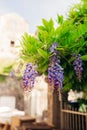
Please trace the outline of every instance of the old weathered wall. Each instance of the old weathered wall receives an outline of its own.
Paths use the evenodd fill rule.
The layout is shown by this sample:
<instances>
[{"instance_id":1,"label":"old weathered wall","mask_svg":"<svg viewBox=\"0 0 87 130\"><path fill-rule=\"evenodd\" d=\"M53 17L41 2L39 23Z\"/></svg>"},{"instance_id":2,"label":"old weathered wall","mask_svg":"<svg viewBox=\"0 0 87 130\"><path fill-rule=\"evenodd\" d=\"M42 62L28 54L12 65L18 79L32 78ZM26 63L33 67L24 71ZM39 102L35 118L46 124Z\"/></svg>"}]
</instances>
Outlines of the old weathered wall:
<instances>
[{"instance_id":1,"label":"old weathered wall","mask_svg":"<svg viewBox=\"0 0 87 130\"><path fill-rule=\"evenodd\" d=\"M23 92L22 83L22 79L18 79L17 77L11 78L13 77L6 76L4 80L0 81L0 96L4 95L4 96L8 95L11 96L15 96L16 98L16 108L20 109L21 110L25 109L24 108L24 99Z\"/></svg>"}]
</instances>

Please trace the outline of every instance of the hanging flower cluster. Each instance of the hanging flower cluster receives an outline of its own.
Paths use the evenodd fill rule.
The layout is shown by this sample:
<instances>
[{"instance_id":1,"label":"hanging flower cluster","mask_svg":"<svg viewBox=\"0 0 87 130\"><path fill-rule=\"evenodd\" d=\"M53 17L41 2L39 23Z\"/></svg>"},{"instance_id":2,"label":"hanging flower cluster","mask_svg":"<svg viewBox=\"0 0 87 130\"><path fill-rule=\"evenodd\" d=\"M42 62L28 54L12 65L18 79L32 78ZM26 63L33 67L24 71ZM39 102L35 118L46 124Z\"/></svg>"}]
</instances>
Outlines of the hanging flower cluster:
<instances>
[{"instance_id":1,"label":"hanging flower cluster","mask_svg":"<svg viewBox=\"0 0 87 130\"><path fill-rule=\"evenodd\" d=\"M82 66L82 61L80 57L82 56L79 54L76 56L76 58L73 64L74 65L74 69L77 77L79 81L80 82L81 82L82 76L83 67Z\"/></svg>"},{"instance_id":2,"label":"hanging flower cluster","mask_svg":"<svg viewBox=\"0 0 87 130\"><path fill-rule=\"evenodd\" d=\"M25 71L24 69L23 80L23 86L25 91L31 91L34 86L34 82L36 77L38 74L37 70L36 69L37 66L36 65L32 65L32 63L28 63L26 66Z\"/></svg>"},{"instance_id":3,"label":"hanging flower cluster","mask_svg":"<svg viewBox=\"0 0 87 130\"><path fill-rule=\"evenodd\" d=\"M63 73L63 69L60 64L60 59L58 55L58 51L56 51L57 45L56 43L53 43L50 49L50 51L52 54L52 56L50 58L50 63L48 69L48 76L49 84L55 88L53 89L56 89L57 91L58 87L62 88L62 84L64 79Z\"/></svg>"}]
</instances>

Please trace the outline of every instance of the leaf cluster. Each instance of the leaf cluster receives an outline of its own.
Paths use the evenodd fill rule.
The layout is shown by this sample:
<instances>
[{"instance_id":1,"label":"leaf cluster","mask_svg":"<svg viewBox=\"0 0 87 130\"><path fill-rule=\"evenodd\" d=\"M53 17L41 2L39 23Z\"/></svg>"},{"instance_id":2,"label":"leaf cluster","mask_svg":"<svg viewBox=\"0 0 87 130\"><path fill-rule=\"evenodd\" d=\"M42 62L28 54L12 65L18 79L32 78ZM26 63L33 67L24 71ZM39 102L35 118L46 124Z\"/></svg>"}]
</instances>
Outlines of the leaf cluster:
<instances>
[{"instance_id":1,"label":"leaf cluster","mask_svg":"<svg viewBox=\"0 0 87 130\"><path fill-rule=\"evenodd\" d=\"M22 38L21 42L22 50L22 58L27 62L32 62L35 64L36 62L38 66L38 70L40 74L44 73L47 74L47 70L49 65L49 59L51 55L50 51L49 50L50 46L55 42L58 43L57 51L60 56L61 62L61 64L64 69L64 85L63 90L68 91L72 88L73 89L87 91L87 81L86 83L87 75L87 2L84 0L80 2L82 3L77 4L72 8L70 10L66 19L64 20L63 16L59 16L58 14L57 18L58 26L56 27L54 27L54 22L52 18L48 21L46 19L42 19L42 25L37 27L37 36L32 36L26 33L24 35ZM78 83L78 79L76 77L73 67L73 63L74 59L75 59L74 54L76 55L81 54L81 58L83 62L83 74L82 81Z\"/></svg>"}]
</instances>

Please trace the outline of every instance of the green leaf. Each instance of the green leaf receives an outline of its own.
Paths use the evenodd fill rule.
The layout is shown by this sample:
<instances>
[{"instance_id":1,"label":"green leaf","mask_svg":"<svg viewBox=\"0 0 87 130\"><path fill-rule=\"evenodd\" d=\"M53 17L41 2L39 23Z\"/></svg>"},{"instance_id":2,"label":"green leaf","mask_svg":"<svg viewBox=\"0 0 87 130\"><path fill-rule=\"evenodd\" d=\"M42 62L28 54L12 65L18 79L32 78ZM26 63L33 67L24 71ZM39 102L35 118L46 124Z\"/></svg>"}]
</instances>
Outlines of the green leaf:
<instances>
[{"instance_id":1,"label":"green leaf","mask_svg":"<svg viewBox=\"0 0 87 130\"><path fill-rule=\"evenodd\" d=\"M63 91L69 91L72 87L72 85L69 81L65 86L64 84Z\"/></svg>"},{"instance_id":2,"label":"green leaf","mask_svg":"<svg viewBox=\"0 0 87 130\"><path fill-rule=\"evenodd\" d=\"M55 49L58 51L64 51L64 48L59 47Z\"/></svg>"},{"instance_id":3,"label":"green leaf","mask_svg":"<svg viewBox=\"0 0 87 130\"><path fill-rule=\"evenodd\" d=\"M63 15L57 15L57 22L58 24L62 24L63 22Z\"/></svg>"},{"instance_id":4,"label":"green leaf","mask_svg":"<svg viewBox=\"0 0 87 130\"><path fill-rule=\"evenodd\" d=\"M52 19L51 18L48 22L46 19L42 19L43 26L45 30L45 31L50 32L51 32L52 29L54 29L54 23ZM41 28L40 26L39 29Z\"/></svg>"},{"instance_id":5,"label":"green leaf","mask_svg":"<svg viewBox=\"0 0 87 130\"><path fill-rule=\"evenodd\" d=\"M41 30L45 31L45 27L43 26L37 26L39 30Z\"/></svg>"},{"instance_id":6,"label":"green leaf","mask_svg":"<svg viewBox=\"0 0 87 130\"><path fill-rule=\"evenodd\" d=\"M49 57L48 56L47 52L39 48L38 50L37 50L40 55L41 56L45 59Z\"/></svg>"},{"instance_id":7,"label":"green leaf","mask_svg":"<svg viewBox=\"0 0 87 130\"><path fill-rule=\"evenodd\" d=\"M87 61L87 55L84 55L82 56L81 57L82 60Z\"/></svg>"},{"instance_id":8,"label":"green leaf","mask_svg":"<svg viewBox=\"0 0 87 130\"><path fill-rule=\"evenodd\" d=\"M39 73L44 73L45 74L47 72L48 68L47 60L45 60L39 63L41 64L38 66L38 69Z\"/></svg>"},{"instance_id":9,"label":"green leaf","mask_svg":"<svg viewBox=\"0 0 87 130\"><path fill-rule=\"evenodd\" d=\"M87 105L83 104L81 104L79 110L81 112L86 112L87 106Z\"/></svg>"}]
</instances>

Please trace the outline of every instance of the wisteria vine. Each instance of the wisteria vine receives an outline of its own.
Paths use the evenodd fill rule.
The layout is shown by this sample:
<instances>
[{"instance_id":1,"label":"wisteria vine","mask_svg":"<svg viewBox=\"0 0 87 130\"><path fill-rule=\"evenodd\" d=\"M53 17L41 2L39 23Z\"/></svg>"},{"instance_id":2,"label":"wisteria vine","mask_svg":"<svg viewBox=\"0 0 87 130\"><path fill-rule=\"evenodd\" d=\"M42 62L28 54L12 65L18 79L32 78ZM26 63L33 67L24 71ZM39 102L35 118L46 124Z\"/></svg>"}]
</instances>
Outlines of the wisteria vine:
<instances>
[{"instance_id":1,"label":"wisteria vine","mask_svg":"<svg viewBox=\"0 0 87 130\"><path fill-rule=\"evenodd\" d=\"M28 63L26 66L26 67L23 74L23 87L25 91L31 91L34 86L34 82L36 77L38 74L37 70L36 69L37 66L32 64L33 63Z\"/></svg>"},{"instance_id":2,"label":"wisteria vine","mask_svg":"<svg viewBox=\"0 0 87 130\"><path fill-rule=\"evenodd\" d=\"M74 69L77 77L79 81L80 83L82 79L82 70L83 72L82 61L80 57L82 56L79 54L76 56L76 58L73 63Z\"/></svg>"},{"instance_id":3,"label":"wisteria vine","mask_svg":"<svg viewBox=\"0 0 87 130\"><path fill-rule=\"evenodd\" d=\"M57 91L58 87L62 88L63 84L64 77L63 72L64 74L63 69L60 64L60 59L58 53L58 51L56 51L57 45L57 43L53 43L51 47L50 46L50 51L52 54L52 56L50 58L50 63L48 69L48 76L49 84L55 88L53 89L56 89Z\"/></svg>"}]
</instances>

